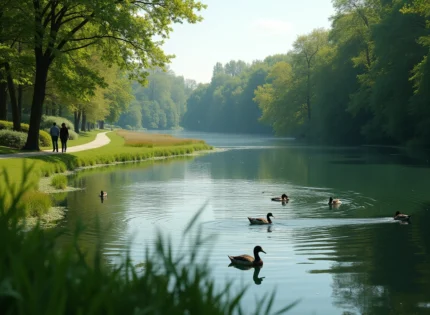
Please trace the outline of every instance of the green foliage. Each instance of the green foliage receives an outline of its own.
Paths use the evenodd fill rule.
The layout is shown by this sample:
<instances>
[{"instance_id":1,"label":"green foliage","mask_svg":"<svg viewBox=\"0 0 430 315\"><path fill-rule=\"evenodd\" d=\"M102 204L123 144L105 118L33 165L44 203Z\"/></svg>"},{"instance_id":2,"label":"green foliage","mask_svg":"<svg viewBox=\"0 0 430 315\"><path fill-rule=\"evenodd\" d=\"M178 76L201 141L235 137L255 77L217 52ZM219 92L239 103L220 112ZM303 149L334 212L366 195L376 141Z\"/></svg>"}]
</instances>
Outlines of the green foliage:
<instances>
[{"instance_id":1,"label":"green foliage","mask_svg":"<svg viewBox=\"0 0 430 315\"><path fill-rule=\"evenodd\" d=\"M193 130L224 132L270 133L270 128L260 124L258 120L261 115L261 110L254 101L254 90L260 85L264 84L268 69L268 65L261 62L257 62L251 65L239 60L240 61L231 61L225 65L217 63L214 68L212 79L210 84L200 84L193 92L188 99L187 104L187 111L182 120L182 124L185 128Z\"/></svg>"},{"instance_id":2,"label":"green foliage","mask_svg":"<svg viewBox=\"0 0 430 315\"><path fill-rule=\"evenodd\" d=\"M26 192L23 196L21 201L24 207L25 215L33 217L39 217L47 213L52 206L52 201L49 195L38 191L33 190L33 191Z\"/></svg>"},{"instance_id":3,"label":"green foliage","mask_svg":"<svg viewBox=\"0 0 430 315\"><path fill-rule=\"evenodd\" d=\"M10 130L0 130L0 145L9 147L21 149L25 144L27 137L28 136L24 133Z\"/></svg>"},{"instance_id":4,"label":"green foliage","mask_svg":"<svg viewBox=\"0 0 430 315\"><path fill-rule=\"evenodd\" d=\"M39 133L39 142L42 147L46 147L51 145L52 144L52 140L50 135L45 131L44 130L40 130Z\"/></svg>"},{"instance_id":5,"label":"green foliage","mask_svg":"<svg viewBox=\"0 0 430 315\"><path fill-rule=\"evenodd\" d=\"M10 147L18 148L22 148L25 143L24 139L24 144L21 143L21 139L25 136L26 140L26 133L28 133L29 129L29 125L22 122L21 127L21 131L23 132L19 132L25 135L23 136L24 135L19 135L18 134L19 138L18 140L17 136L14 136L15 140L10 139L11 143L12 143L16 144L15 145ZM40 129L39 134L39 142L42 147L50 146L52 142L51 140L51 136L46 132ZM0 119L0 130L12 130L13 128L13 123L8 121L1 121ZM3 145L7 146L6 144ZM20 146L17 145L21 144Z\"/></svg>"},{"instance_id":6,"label":"green foliage","mask_svg":"<svg viewBox=\"0 0 430 315\"><path fill-rule=\"evenodd\" d=\"M181 76L177 76L171 71L163 72L161 68L152 71L148 78L148 84L145 88L137 82L134 82L132 88L135 99L128 110L122 114L118 122L120 126L124 127L128 125L135 129L140 129L143 127L150 129L174 129L179 127L180 121L186 109L186 100L196 85L195 81L190 80L186 80Z\"/></svg>"},{"instance_id":7,"label":"green foliage","mask_svg":"<svg viewBox=\"0 0 430 315\"><path fill-rule=\"evenodd\" d=\"M51 182L51 186L52 186L57 189L65 189L67 186L67 177L64 175L56 175L52 177Z\"/></svg>"},{"instance_id":8,"label":"green foliage","mask_svg":"<svg viewBox=\"0 0 430 315\"><path fill-rule=\"evenodd\" d=\"M21 198L31 186L27 184L22 190L15 190L7 186L7 191L13 191L12 202L6 205L4 192L0 196L0 238L5 242L0 242L0 277L3 281L0 293L0 303L3 314L30 314L99 313L107 314L147 312L157 314L243 314L240 301L246 289L233 294L230 289L230 285L217 289L210 275L209 265L207 261L198 261L200 245L206 241L200 233L191 238L194 223L201 211L193 219L186 228L181 243L189 243L190 251L176 253L168 238L159 234L154 252L147 251L145 259L136 268L128 255L118 266L106 267L99 244L95 249L94 259L90 260L79 243L79 236L84 227L78 223L74 232L74 243L62 247L60 252L57 248L59 234L42 230L39 225L23 234L23 226L19 224L25 213L24 205L19 202ZM274 312L271 308L275 292L256 300L255 314ZM295 303L275 312L282 314L293 307ZM99 237L103 236L99 230Z\"/></svg>"},{"instance_id":9,"label":"green foliage","mask_svg":"<svg viewBox=\"0 0 430 315\"><path fill-rule=\"evenodd\" d=\"M72 140L77 140L79 138L79 134L77 134L74 130L70 129L68 130L69 134L69 139Z\"/></svg>"},{"instance_id":10,"label":"green foliage","mask_svg":"<svg viewBox=\"0 0 430 315\"><path fill-rule=\"evenodd\" d=\"M59 128L60 128L62 123L65 123L67 128L70 130L71 130L74 128L74 124L69 120L65 118L56 116L49 116L43 115L42 118L41 125L41 129L49 129L52 127L54 122L56 123Z\"/></svg>"}]
</instances>

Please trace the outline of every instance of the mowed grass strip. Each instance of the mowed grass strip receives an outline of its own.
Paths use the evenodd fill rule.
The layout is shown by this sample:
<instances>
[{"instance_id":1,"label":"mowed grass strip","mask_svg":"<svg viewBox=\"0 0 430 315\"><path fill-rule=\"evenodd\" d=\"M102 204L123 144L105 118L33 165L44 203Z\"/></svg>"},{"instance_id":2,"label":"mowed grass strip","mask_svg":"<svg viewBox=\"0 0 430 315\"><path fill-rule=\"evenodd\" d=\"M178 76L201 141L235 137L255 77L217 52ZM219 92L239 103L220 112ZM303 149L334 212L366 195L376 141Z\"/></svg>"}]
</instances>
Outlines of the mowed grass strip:
<instances>
[{"instance_id":1,"label":"mowed grass strip","mask_svg":"<svg viewBox=\"0 0 430 315\"><path fill-rule=\"evenodd\" d=\"M202 144L206 143L203 140L176 138L170 135L164 134L156 134L139 132L135 132L123 130L117 132L119 136L123 137L125 142L125 146L145 147L149 147L172 146L184 145L197 144Z\"/></svg>"}]
</instances>

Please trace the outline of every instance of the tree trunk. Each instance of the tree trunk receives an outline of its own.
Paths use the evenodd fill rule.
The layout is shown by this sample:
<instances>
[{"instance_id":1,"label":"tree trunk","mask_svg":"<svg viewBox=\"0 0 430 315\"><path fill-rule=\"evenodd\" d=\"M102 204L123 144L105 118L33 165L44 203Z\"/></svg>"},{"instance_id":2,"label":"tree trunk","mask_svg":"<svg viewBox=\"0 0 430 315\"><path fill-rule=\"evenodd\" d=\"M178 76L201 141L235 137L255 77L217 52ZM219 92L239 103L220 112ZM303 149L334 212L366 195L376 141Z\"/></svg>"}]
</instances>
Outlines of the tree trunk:
<instances>
[{"instance_id":1,"label":"tree trunk","mask_svg":"<svg viewBox=\"0 0 430 315\"><path fill-rule=\"evenodd\" d=\"M22 109L23 93L23 87L22 85L18 85L18 100L17 98L18 104L18 108L20 119L21 122L22 120Z\"/></svg>"},{"instance_id":2,"label":"tree trunk","mask_svg":"<svg viewBox=\"0 0 430 315\"><path fill-rule=\"evenodd\" d=\"M48 116L49 114L49 110L47 104L45 107L45 115Z\"/></svg>"},{"instance_id":3,"label":"tree trunk","mask_svg":"<svg viewBox=\"0 0 430 315\"><path fill-rule=\"evenodd\" d=\"M76 133L79 133L79 126L81 115L81 111L79 110L75 110L74 113L74 129Z\"/></svg>"},{"instance_id":4,"label":"tree trunk","mask_svg":"<svg viewBox=\"0 0 430 315\"><path fill-rule=\"evenodd\" d=\"M51 113L52 116L56 116L56 107L55 109L56 105L55 107L56 104L54 103L50 103L52 104Z\"/></svg>"},{"instance_id":5,"label":"tree trunk","mask_svg":"<svg viewBox=\"0 0 430 315\"><path fill-rule=\"evenodd\" d=\"M63 107L62 104L58 104L58 113L59 117L62 117L62 111Z\"/></svg>"},{"instance_id":6,"label":"tree trunk","mask_svg":"<svg viewBox=\"0 0 430 315\"><path fill-rule=\"evenodd\" d=\"M30 118L29 130L27 140L23 150L39 150L39 134L40 126L43 110L43 105L45 97L45 92L48 73L50 61L43 57L36 54L36 72L34 89L31 109Z\"/></svg>"},{"instance_id":7,"label":"tree trunk","mask_svg":"<svg viewBox=\"0 0 430 315\"><path fill-rule=\"evenodd\" d=\"M15 84L14 84L10 67L9 63L5 63L5 68L7 75L7 81L9 93L11 104L12 114L13 126L13 130L17 131L21 131L21 119L16 96Z\"/></svg>"},{"instance_id":8,"label":"tree trunk","mask_svg":"<svg viewBox=\"0 0 430 315\"><path fill-rule=\"evenodd\" d=\"M310 96L311 92L310 81L310 65L308 65L307 82L307 92L306 99L308 115L308 121L312 120L311 119L311 105Z\"/></svg>"},{"instance_id":9,"label":"tree trunk","mask_svg":"<svg viewBox=\"0 0 430 315\"><path fill-rule=\"evenodd\" d=\"M81 131L84 132L86 131L86 127L87 123L85 110L82 111L82 116Z\"/></svg>"},{"instance_id":10,"label":"tree trunk","mask_svg":"<svg viewBox=\"0 0 430 315\"><path fill-rule=\"evenodd\" d=\"M0 120L7 120L7 84L6 82L2 82L1 84L0 82ZM2 79L2 75L0 73L0 80Z\"/></svg>"},{"instance_id":11,"label":"tree trunk","mask_svg":"<svg viewBox=\"0 0 430 315\"><path fill-rule=\"evenodd\" d=\"M87 126L87 131L90 131L91 129L91 125L88 121Z\"/></svg>"},{"instance_id":12,"label":"tree trunk","mask_svg":"<svg viewBox=\"0 0 430 315\"><path fill-rule=\"evenodd\" d=\"M99 127L100 129L104 129L104 121L102 120L100 121L99 122Z\"/></svg>"}]
</instances>

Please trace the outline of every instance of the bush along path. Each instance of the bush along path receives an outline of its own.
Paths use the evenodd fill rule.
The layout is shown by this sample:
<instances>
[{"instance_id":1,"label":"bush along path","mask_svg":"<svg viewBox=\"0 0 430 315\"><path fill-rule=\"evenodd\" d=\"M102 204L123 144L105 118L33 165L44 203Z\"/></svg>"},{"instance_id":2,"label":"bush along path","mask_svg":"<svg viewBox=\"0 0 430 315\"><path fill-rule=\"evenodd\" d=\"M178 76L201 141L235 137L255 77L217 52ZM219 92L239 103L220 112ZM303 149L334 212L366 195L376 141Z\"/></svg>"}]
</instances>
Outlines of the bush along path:
<instances>
[{"instance_id":1,"label":"bush along path","mask_svg":"<svg viewBox=\"0 0 430 315\"><path fill-rule=\"evenodd\" d=\"M109 131L101 133L97 134L97 135L94 141L81 145L71 147L67 149L68 153L78 152L98 148L104 146L110 143L110 139L106 135ZM6 154L0 155L0 159L23 158L28 157L32 157L37 156L44 155L65 154L60 152L52 152L52 149L36 152L23 152L10 154ZM61 143L59 139L59 145L61 148Z\"/></svg>"}]
</instances>

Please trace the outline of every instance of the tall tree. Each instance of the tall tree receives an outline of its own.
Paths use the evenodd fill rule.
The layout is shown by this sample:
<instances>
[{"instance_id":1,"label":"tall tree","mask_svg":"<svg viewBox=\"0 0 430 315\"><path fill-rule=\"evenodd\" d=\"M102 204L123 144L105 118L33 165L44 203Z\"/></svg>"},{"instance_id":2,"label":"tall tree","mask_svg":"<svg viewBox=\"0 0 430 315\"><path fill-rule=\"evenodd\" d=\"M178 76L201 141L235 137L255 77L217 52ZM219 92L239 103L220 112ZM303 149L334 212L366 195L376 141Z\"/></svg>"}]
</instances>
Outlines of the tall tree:
<instances>
[{"instance_id":1,"label":"tall tree","mask_svg":"<svg viewBox=\"0 0 430 315\"><path fill-rule=\"evenodd\" d=\"M205 7L202 3L192 0L169 0L163 1L153 0L145 1L135 0L131 1L113 0L82 0L73 2L58 0L24 0L17 6L13 8L14 13L26 18L27 23L22 25L20 34L27 34L26 42L32 43L35 60L35 72L34 89L31 110L29 135L24 149L38 149L38 137L48 75L54 60L60 55L95 45L105 61L111 64L116 62L123 68L129 69L131 75L139 76L143 81L147 73L140 69L155 66L163 67L169 60L171 56L166 56L161 49L162 42L154 40L154 35L164 39L169 36L172 23L181 22L185 20L191 23L197 22L201 18L195 13Z\"/></svg>"},{"instance_id":2,"label":"tall tree","mask_svg":"<svg viewBox=\"0 0 430 315\"><path fill-rule=\"evenodd\" d=\"M306 104L308 120L311 121L311 107L312 89L311 80L312 72L314 68L317 61L318 52L328 43L328 31L321 29L314 29L309 35L305 35L299 36L293 45L295 57L298 58L297 64L304 63L305 67L306 83Z\"/></svg>"}]
</instances>

